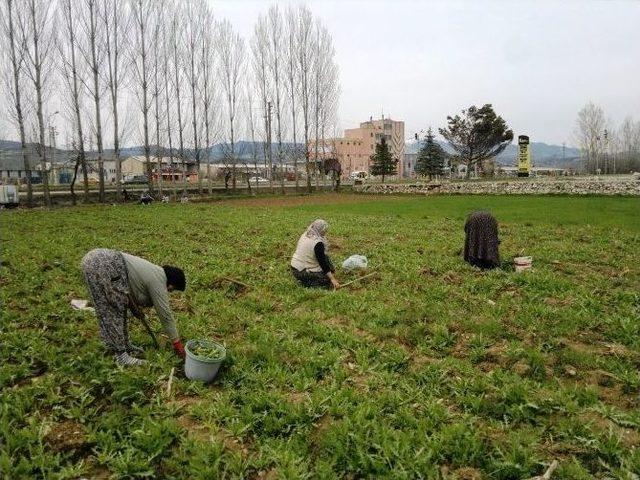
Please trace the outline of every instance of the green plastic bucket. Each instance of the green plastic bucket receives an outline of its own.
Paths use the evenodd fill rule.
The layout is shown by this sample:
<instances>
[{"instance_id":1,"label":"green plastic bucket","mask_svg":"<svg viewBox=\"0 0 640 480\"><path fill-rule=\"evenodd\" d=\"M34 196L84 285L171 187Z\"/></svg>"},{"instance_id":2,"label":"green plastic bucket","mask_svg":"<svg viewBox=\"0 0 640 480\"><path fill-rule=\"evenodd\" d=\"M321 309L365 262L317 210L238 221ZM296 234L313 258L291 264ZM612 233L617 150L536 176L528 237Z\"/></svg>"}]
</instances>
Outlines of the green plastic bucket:
<instances>
[{"instance_id":1,"label":"green plastic bucket","mask_svg":"<svg viewBox=\"0 0 640 480\"><path fill-rule=\"evenodd\" d=\"M186 357L185 364L185 374L189 379L201 381L207 383L212 381L216 376L221 365L226 357L226 350L224 346L216 342L203 339L194 339L187 342L185 348ZM193 353L193 349L197 346L215 346L222 350L222 354L220 358L215 359L199 356Z\"/></svg>"}]
</instances>

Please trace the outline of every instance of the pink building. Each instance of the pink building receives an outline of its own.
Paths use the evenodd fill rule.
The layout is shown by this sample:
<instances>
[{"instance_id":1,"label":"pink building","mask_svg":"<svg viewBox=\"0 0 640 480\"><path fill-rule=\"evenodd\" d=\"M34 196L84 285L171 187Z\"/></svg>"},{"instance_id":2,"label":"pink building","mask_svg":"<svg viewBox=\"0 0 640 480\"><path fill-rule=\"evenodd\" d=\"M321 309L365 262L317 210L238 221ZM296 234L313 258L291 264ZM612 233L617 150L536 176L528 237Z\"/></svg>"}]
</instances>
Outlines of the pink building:
<instances>
[{"instance_id":1,"label":"pink building","mask_svg":"<svg viewBox=\"0 0 640 480\"><path fill-rule=\"evenodd\" d=\"M324 148L319 148L320 152L324 151L324 154L320 153L321 158L337 157L342 167L343 177L348 177L352 172L359 171L370 172L371 162L370 158L375 152L375 147L384 137L389 145L392 154L398 161L398 177L402 177L404 153L404 122L382 117L379 121L371 119L360 124L359 128L346 129L343 138L326 139ZM312 159L314 155L315 143L311 142L309 146Z\"/></svg>"}]
</instances>

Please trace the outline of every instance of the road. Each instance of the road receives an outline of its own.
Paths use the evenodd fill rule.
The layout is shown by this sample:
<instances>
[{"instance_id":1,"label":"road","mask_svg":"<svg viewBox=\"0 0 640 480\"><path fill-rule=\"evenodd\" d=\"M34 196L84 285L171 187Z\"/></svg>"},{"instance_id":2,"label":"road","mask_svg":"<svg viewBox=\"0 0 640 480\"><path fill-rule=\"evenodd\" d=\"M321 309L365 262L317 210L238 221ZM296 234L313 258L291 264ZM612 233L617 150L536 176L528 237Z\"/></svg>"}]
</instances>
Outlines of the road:
<instances>
[{"instance_id":1,"label":"road","mask_svg":"<svg viewBox=\"0 0 640 480\"><path fill-rule=\"evenodd\" d=\"M138 185L124 185L123 188L131 195L135 197L148 190L148 186ZM71 197L71 192L68 190L51 190L50 194L52 198L64 198ZM226 192L233 193L232 188L226 189L223 184L212 185L212 191L216 193ZM248 190L245 183L238 183L236 193L246 193ZM270 190L270 186L268 182L259 183L257 187L260 191ZM187 189L189 194L197 194L198 190L197 185L190 184ZM81 185L77 185L75 189L76 196L80 198L85 193ZM104 192L109 196L114 196L117 191L115 187L107 187ZM39 199L44 195L43 191L38 189L33 192L34 198ZM174 190L174 186L163 186L163 192L172 194ZM98 197L99 191L94 188L90 188L89 193L90 197ZM285 182L285 189L290 190L295 188L295 182ZM26 200L27 194L25 190L21 189L19 193L21 200ZM273 188L275 193L279 193L282 185L274 183ZM183 191L183 185L175 186L175 190L179 195ZM306 184L300 182L300 189L302 193L306 188ZM208 186L203 184L204 193L208 192ZM256 188L256 184L252 184L251 189ZM331 188L330 182L325 188ZM344 182L340 186L346 186ZM156 185L156 192L158 190Z\"/></svg>"}]
</instances>

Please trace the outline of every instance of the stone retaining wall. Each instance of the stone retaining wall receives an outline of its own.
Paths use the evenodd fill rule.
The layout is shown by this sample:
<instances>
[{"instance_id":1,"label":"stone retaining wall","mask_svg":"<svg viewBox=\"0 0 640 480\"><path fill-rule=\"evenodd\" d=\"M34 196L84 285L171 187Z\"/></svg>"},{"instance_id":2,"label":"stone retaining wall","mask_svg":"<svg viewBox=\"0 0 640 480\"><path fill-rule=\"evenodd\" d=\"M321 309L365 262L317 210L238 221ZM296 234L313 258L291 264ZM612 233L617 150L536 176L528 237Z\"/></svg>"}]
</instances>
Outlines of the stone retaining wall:
<instances>
[{"instance_id":1,"label":"stone retaining wall","mask_svg":"<svg viewBox=\"0 0 640 480\"><path fill-rule=\"evenodd\" d=\"M580 195L609 195L640 196L640 181L633 178L627 179L582 179L560 180L524 180L502 181L480 181L402 184L368 184L355 189L364 193L385 194L422 194L426 195L443 194L481 194L498 195L557 194Z\"/></svg>"}]
</instances>

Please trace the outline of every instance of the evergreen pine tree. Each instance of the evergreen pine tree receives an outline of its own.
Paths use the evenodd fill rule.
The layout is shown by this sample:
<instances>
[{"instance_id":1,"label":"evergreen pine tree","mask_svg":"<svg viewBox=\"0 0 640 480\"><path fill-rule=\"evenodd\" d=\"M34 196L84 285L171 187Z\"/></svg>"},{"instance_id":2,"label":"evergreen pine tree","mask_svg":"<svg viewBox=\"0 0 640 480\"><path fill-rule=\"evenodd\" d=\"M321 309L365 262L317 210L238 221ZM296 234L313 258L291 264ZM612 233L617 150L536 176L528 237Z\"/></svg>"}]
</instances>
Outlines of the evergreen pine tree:
<instances>
[{"instance_id":1,"label":"evergreen pine tree","mask_svg":"<svg viewBox=\"0 0 640 480\"><path fill-rule=\"evenodd\" d=\"M418 155L415 167L415 172L420 175L428 175L430 180L436 175L442 175L446 156L444 149L434 140L434 136L430 127L427 134L427 135L421 148Z\"/></svg>"},{"instance_id":2,"label":"evergreen pine tree","mask_svg":"<svg viewBox=\"0 0 640 480\"><path fill-rule=\"evenodd\" d=\"M371 167L371 174L375 176L382 176L382 182L384 183L385 176L397 174L396 167L398 160L393 158L385 139L386 138L382 138L381 142L375 146L375 154L370 157L373 163Z\"/></svg>"}]
</instances>

